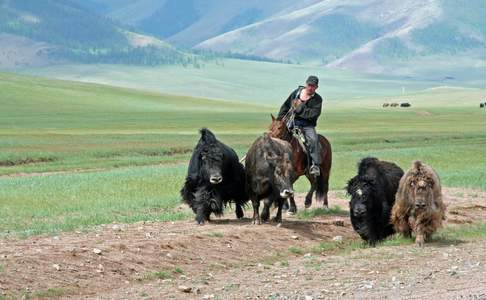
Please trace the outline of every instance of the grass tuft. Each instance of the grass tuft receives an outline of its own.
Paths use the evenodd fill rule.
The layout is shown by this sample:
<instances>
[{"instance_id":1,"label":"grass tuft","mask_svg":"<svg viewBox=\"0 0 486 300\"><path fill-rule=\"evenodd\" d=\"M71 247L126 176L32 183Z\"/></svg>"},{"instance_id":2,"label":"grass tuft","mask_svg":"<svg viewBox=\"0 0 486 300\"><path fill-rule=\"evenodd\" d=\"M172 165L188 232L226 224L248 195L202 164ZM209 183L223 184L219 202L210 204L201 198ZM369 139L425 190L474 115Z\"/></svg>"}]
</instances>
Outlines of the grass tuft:
<instances>
[{"instance_id":1,"label":"grass tuft","mask_svg":"<svg viewBox=\"0 0 486 300\"><path fill-rule=\"evenodd\" d=\"M350 215L348 211L344 210L339 206L336 205L328 209L321 208L313 209L301 210L297 212L297 218L300 219L305 220L320 216L345 216Z\"/></svg>"}]
</instances>

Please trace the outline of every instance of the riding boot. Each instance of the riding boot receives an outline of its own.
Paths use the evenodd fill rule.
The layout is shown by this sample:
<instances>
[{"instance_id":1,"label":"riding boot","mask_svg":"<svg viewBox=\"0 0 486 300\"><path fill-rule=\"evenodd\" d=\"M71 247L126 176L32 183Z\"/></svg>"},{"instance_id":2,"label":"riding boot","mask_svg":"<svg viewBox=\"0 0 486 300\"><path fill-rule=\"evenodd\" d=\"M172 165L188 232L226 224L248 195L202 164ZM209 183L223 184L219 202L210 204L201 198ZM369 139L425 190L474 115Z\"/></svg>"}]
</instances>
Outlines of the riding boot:
<instances>
[{"instance_id":1,"label":"riding boot","mask_svg":"<svg viewBox=\"0 0 486 300\"><path fill-rule=\"evenodd\" d=\"M317 133L314 127L302 127L302 130L305 136L307 142L311 160L312 162L309 172L311 175L318 176L320 175L320 169L319 167L321 163L320 145Z\"/></svg>"}]
</instances>

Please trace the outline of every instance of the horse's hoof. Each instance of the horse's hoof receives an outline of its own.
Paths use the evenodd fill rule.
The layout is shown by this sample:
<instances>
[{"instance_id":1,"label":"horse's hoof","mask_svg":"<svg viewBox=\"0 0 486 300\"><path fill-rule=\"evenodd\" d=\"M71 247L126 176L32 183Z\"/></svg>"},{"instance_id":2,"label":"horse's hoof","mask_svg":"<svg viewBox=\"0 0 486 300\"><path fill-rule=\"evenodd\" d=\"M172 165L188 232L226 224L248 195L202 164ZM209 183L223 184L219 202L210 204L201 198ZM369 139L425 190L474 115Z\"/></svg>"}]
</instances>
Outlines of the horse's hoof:
<instances>
[{"instance_id":1,"label":"horse's hoof","mask_svg":"<svg viewBox=\"0 0 486 300\"><path fill-rule=\"evenodd\" d=\"M288 210L287 215L291 216L295 215L295 212L289 211Z\"/></svg>"}]
</instances>

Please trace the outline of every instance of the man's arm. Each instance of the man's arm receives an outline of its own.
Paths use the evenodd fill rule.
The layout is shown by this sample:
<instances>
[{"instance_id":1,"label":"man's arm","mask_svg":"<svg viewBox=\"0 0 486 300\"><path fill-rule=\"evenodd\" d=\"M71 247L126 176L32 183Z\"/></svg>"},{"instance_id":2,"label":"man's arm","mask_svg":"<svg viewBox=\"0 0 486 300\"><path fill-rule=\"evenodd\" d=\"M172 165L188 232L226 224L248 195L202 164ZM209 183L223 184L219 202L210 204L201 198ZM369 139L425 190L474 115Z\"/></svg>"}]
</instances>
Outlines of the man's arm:
<instances>
[{"instance_id":1,"label":"man's arm","mask_svg":"<svg viewBox=\"0 0 486 300\"><path fill-rule=\"evenodd\" d=\"M322 107L322 98L318 97L320 98L319 100L321 101L316 101L316 103L311 106L308 106L303 103L296 107L295 112L296 116L297 116L303 119L312 119L317 118L320 116Z\"/></svg>"},{"instance_id":2,"label":"man's arm","mask_svg":"<svg viewBox=\"0 0 486 300\"><path fill-rule=\"evenodd\" d=\"M282 105L278 114L277 119L281 120L288 112L290 109L292 105L292 101L295 97L295 91L293 91Z\"/></svg>"}]
</instances>

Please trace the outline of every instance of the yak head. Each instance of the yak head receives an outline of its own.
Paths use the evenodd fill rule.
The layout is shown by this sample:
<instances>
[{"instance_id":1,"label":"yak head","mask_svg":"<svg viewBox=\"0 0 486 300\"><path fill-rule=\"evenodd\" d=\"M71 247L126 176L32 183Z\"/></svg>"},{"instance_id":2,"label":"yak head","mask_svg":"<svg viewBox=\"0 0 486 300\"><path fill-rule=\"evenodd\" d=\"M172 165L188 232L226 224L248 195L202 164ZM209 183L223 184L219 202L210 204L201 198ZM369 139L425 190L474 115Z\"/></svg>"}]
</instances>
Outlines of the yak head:
<instances>
[{"instance_id":1,"label":"yak head","mask_svg":"<svg viewBox=\"0 0 486 300\"><path fill-rule=\"evenodd\" d=\"M223 163L224 157L223 150L220 146L216 138L212 132L205 128L201 129L201 138L198 145L199 156L200 166L200 174L204 182L209 182L214 185L220 184L223 180Z\"/></svg>"},{"instance_id":2,"label":"yak head","mask_svg":"<svg viewBox=\"0 0 486 300\"><path fill-rule=\"evenodd\" d=\"M412 201L412 208L416 211L423 211L434 206L434 189L435 181L425 169L420 161L415 162L410 176L405 184L407 184Z\"/></svg>"},{"instance_id":3,"label":"yak head","mask_svg":"<svg viewBox=\"0 0 486 300\"><path fill-rule=\"evenodd\" d=\"M367 176L360 176L358 175L349 180L346 188L348 196L351 196L351 201L349 202L351 215L355 217L362 217L366 215L374 193L374 179Z\"/></svg>"},{"instance_id":4,"label":"yak head","mask_svg":"<svg viewBox=\"0 0 486 300\"><path fill-rule=\"evenodd\" d=\"M198 188L194 195L194 200L192 204L192 208L196 216L196 220L199 225L203 225L205 221L209 221L210 214L214 213L217 215L223 215L223 203L222 199L218 193L203 186L203 187Z\"/></svg>"},{"instance_id":5,"label":"yak head","mask_svg":"<svg viewBox=\"0 0 486 300\"><path fill-rule=\"evenodd\" d=\"M274 185L274 190L278 193L280 197L285 198L291 197L294 193L292 185L292 179L294 176L293 166L291 160L291 149L289 144L285 141L271 138L267 133L265 136L265 147L263 153L263 158L268 165L271 172L270 177Z\"/></svg>"}]
</instances>

